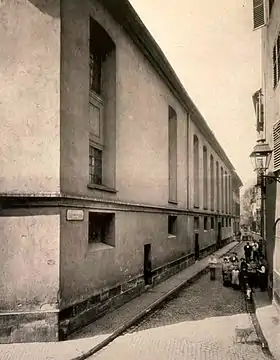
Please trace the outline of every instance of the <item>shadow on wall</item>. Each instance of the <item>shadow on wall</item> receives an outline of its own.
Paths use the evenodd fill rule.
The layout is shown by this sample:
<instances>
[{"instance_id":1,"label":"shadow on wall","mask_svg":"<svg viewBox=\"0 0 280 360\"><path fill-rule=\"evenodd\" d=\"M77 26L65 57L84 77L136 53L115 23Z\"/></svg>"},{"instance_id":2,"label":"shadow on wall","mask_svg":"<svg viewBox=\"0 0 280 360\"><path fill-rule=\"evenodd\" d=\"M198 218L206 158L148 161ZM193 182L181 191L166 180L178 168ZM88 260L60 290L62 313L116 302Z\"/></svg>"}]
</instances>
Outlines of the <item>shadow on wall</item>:
<instances>
[{"instance_id":1,"label":"shadow on wall","mask_svg":"<svg viewBox=\"0 0 280 360\"><path fill-rule=\"evenodd\" d=\"M60 17L60 1L62 0L28 0L31 4L37 8L42 12L51 16L51 17L58 18Z\"/></svg>"},{"instance_id":2,"label":"shadow on wall","mask_svg":"<svg viewBox=\"0 0 280 360\"><path fill-rule=\"evenodd\" d=\"M272 297L273 264L273 260L275 248L275 240L274 225L275 219L276 197L276 192L277 184L275 181L271 182L268 181L266 188L266 229L267 251L268 273L270 287L269 288L269 295L271 299Z\"/></svg>"}]
</instances>

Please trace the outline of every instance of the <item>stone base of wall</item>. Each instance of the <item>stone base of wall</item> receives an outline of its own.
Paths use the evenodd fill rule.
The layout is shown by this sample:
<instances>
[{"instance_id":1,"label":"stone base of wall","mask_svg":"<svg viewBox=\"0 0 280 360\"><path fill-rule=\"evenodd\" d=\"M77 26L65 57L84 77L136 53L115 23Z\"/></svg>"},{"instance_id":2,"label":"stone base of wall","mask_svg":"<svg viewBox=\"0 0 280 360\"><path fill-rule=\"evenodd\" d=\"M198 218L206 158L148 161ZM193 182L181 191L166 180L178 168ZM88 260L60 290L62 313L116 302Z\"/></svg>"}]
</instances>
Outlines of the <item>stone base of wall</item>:
<instances>
[{"instance_id":1,"label":"stone base of wall","mask_svg":"<svg viewBox=\"0 0 280 360\"><path fill-rule=\"evenodd\" d=\"M43 312L33 313L28 313L0 314L0 343L32 342L53 341L60 341L64 340L72 333L106 314L106 313L115 309L130 301L134 298L145 292L146 288L143 276L139 276L126 283L116 285L116 286L91 297L84 301L62 310L58 313ZM194 263L194 253L184 256L169 263L157 268L152 271L152 285L148 286L154 286L181 271ZM216 250L216 243L200 251L200 259L208 255ZM226 239L222 245L226 245L232 239Z\"/></svg>"},{"instance_id":2,"label":"stone base of wall","mask_svg":"<svg viewBox=\"0 0 280 360\"><path fill-rule=\"evenodd\" d=\"M0 313L0 344L9 343L36 342L58 341L58 312L18 312L14 313Z\"/></svg>"}]
</instances>

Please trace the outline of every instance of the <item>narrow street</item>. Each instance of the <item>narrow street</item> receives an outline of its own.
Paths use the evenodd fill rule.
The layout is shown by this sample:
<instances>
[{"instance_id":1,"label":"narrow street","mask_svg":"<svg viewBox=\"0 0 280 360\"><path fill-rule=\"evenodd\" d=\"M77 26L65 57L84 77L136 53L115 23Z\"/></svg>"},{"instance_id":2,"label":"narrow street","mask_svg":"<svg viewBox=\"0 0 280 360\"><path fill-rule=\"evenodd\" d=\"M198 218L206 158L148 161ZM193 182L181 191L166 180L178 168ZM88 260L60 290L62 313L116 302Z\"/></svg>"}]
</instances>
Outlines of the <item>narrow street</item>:
<instances>
[{"instance_id":1,"label":"narrow street","mask_svg":"<svg viewBox=\"0 0 280 360\"><path fill-rule=\"evenodd\" d=\"M92 356L91 359L104 360L114 360L118 358L139 360L160 359L189 359L205 360L212 359L222 360L239 359L270 359L262 351L255 330L250 336L246 344L235 342L235 328L253 328L251 316L247 312L246 302L242 293L229 287L224 287L222 283L221 269L219 267L216 281L209 282L209 273L202 276L197 282L183 290L178 296L169 302L131 329L125 334L114 341L98 353ZM242 254L242 247L238 246L238 255Z\"/></svg>"}]
</instances>

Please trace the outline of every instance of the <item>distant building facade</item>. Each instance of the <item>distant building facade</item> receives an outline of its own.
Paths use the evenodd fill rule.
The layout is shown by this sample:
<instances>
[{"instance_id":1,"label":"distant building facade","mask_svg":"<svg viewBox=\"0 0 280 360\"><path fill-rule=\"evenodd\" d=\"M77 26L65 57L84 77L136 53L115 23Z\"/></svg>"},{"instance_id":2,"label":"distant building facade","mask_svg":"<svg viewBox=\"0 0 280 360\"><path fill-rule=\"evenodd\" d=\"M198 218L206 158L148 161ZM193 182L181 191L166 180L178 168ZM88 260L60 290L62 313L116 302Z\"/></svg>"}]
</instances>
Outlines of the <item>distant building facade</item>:
<instances>
[{"instance_id":1,"label":"distant building facade","mask_svg":"<svg viewBox=\"0 0 280 360\"><path fill-rule=\"evenodd\" d=\"M0 55L2 67L1 91L1 167L0 186L1 204L0 221L2 250L0 254L3 270L1 274L1 322L3 329L0 342L42 341L62 339L76 329L145 290L145 286L155 284L229 241L238 228L239 214L238 205L241 182L233 166L201 115L184 89L161 51L127 0L111 0L79 2L73 0L45 2L19 0L11 6L8 2L0 7L1 22L0 29L6 39Z\"/></svg>"},{"instance_id":2,"label":"distant building facade","mask_svg":"<svg viewBox=\"0 0 280 360\"><path fill-rule=\"evenodd\" d=\"M257 91L253 96L257 117L257 123L256 127L258 140L265 140L273 150L273 156L268 171L268 175L279 177L280 171L280 139L279 135L280 123L280 90L279 86L280 74L280 35L279 31L280 21L280 5L279 1L268 0L270 1L253 1L254 21L254 30L260 29L261 41L262 73L262 88ZM267 180L265 188L265 201L264 218L265 240L268 261L269 283L269 292L275 305L279 308L280 304L280 252L279 241L275 241L280 235L280 225L275 223L280 216L279 207L279 193L280 189L279 184L275 181Z\"/></svg>"}]
</instances>

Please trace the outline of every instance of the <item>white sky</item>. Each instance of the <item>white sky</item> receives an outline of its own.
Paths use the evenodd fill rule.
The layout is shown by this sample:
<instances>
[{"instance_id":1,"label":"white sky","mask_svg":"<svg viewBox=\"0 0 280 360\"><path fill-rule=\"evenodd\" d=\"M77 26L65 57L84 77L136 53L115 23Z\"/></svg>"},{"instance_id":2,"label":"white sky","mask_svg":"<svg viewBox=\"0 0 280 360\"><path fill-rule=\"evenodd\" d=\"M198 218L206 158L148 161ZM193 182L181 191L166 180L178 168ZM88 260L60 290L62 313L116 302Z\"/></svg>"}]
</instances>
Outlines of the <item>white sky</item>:
<instances>
[{"instance_id":1,"label":"white sky","mask_svg":"<svg viewBox=\"0 0 280 360\"><path fill-rule=\"evenodd\" d=\"M255 182L256 176L253 172L249 156L256 142L255 115L252 100L252 94L261 87L260 73L260 31L252 31L252 0L175 0L171 2L166 0L129 0L167 57L190 96L202 114L239 174L243 181L244 185Z\"/></svg>"}]
</instances>

